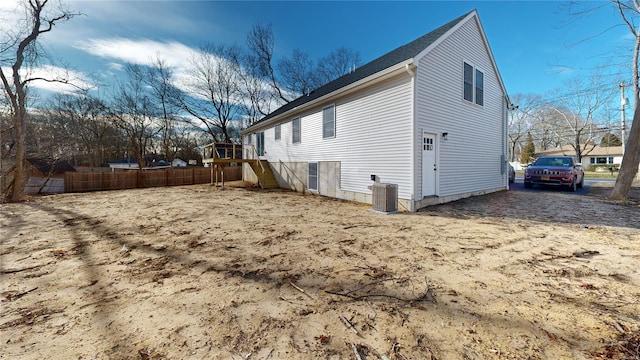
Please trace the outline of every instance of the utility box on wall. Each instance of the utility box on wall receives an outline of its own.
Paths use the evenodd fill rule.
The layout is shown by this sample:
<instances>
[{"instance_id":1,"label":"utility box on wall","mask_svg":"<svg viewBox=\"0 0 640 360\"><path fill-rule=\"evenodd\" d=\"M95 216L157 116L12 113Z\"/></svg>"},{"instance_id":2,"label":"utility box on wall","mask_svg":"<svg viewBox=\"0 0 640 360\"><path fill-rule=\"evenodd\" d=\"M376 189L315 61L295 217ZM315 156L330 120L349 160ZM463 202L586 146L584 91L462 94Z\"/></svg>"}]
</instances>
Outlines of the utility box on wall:
<instances>
[{"instance_id":1,"label":"utility box on wall","mask_svg":"<svg viewBox=\"0 0 640 360\"><path fill-rule=\"evenodd\" d=\"M397 212L398 192L398 188L397 184L377 183L372 184L372 195L373 209L377 211L386 212Z\"/></svg>"}]
</instances>

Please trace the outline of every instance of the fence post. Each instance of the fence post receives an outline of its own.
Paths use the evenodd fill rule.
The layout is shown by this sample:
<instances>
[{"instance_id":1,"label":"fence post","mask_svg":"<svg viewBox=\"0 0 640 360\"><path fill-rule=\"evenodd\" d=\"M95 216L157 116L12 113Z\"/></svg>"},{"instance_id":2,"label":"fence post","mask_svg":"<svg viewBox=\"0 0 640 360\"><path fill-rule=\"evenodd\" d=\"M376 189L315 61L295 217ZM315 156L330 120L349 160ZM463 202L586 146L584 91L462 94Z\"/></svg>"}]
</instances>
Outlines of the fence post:
<instances>
[{"instance_id":1,"label":"fence post","mask_svg":"<svg viewBox=\"0 0 640 360\"><path fill-rule=\"evenodd\" d=\"M70 180L70 176L68 176L68 172L65 172L64 175L64 193L69 192L69 188L68 185Z\"/></svg>"}]
</instances>

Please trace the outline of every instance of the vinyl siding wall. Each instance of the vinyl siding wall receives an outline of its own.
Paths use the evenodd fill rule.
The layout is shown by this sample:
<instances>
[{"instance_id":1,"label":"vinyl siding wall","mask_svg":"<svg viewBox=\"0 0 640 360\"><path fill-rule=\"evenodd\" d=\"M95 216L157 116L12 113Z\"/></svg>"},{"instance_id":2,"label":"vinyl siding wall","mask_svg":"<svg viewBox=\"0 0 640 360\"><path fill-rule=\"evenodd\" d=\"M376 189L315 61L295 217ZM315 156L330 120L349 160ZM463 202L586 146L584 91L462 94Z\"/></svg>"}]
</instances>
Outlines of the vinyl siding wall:
<instances>
[{"instance_id":1,"label":"vinyl siding wall","mask_svg":"<svg viewBox=\"0 0 640 360\"><path fill-rule=\"evenodd\" d=\"M277 169L276 163L323 162L340 162L339 190L368 194L372 193L368 188L372 183L370 175L377 175L382 182L399 184L399 198L410 199L412 194L411 171L412 138L411 134L412 114L412 79L405 71L401 74L358 92L333 100L319 104L312 109L297 115L292 115L281 123L281 140L275 140L275 123L265 129L265 154L263 158L269 160ZM322 126L322 108L335 103L336 125L336 137L323 139ZM291 120L300 115L301 120L301 142L293 145Z\"/></svg>"},{"instance_id":2,"label":"vinyl siding wall","mask_svg":"<svg viewBox=\"0 0 640 360\"><path fill-rule=\"evenodd\" d=\"M501 158L505 151L504 127L505 105L504 95L476 21L469 21L439 44L419 61L416 79L416 123L414 144L416 163L416 198L422 198L422 155L421 144L423 131L438 133L438 168L437 195L442 197L506 187L505 176L502 172L503 162ZM463 66L465 62L484 72L484 107L463 99ZM448 132L448 140L443 140L440 133Z\"/></svg>"}]
</instances>

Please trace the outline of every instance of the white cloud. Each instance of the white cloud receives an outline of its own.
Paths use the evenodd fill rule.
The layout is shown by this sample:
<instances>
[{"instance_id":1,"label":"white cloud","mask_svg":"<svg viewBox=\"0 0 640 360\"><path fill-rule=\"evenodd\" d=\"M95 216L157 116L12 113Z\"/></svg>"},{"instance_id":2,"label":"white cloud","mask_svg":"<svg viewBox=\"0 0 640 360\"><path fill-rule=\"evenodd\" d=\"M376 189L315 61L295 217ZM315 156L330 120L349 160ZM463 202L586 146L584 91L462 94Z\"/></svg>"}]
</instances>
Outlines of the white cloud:
<instances>
[{"instance_id":1,"label":"white cloud","mask_svg":"<svg viewBox=\"0 0 640 360\"><path fill-rule=\"evenodd\" d=\"M552 65L554 66L550 66L549 72L550 74L567 75L573 74L576 70L575 68L569 66L561 65Z\"/></svg>"},{"instance_id":2,"label":"white cloud","mask_svg":"<svg viewBox=\"0 0 640 360\"><path fill-rule=\"evenodd\" d=\"M119 63L116 63L112 62L108 64L108 67L113 70L120 71L122 71L123 67L123 65Z\"/></svg>"},{"instance_id":3,"label":"white cloud","mask_svg":"<svg viewBox=\"0 0 640 360\"><path fill-rule=\"evenodd\" d=\"M189 62L194 50L187 46L178 42L173 41L169 42L161 42L145 39L139 40L135 40L124 38L109 38L105 39L93 39L76 43L74 47L99 57L121 61L134 64L145 65L152 65L158 58L166 62L170 67L178 67Z\"/></svg>"},{"instance_id":4,"label":"white cloud","mask_svg":"<svg viewBox=\"0 0 640 360\"><path fill-rule=\"evenodd\" d=\"M188 68L191 64L191 60L196 52L195 50L185 45L175 41L166 42L162 42L145 39L138 40L123 38L106 38L102 39L92 39L74 44L75 47L88 53L105 59L116 60L108 63L108 67L112 70L121 71L123 68L123 63L152 66L156 63L158 59L162 61L173 70L173 82L178 86L184 89L185 83L187 83L192 76Z\"/></svg>"},{"instance_id":5,"label":"white cloud","mask_svg":"<svg viewBox=\"0 0 640 360\"><path fill-rule=\"evenodd\" d=\"M65 69L60 67L48 65L26 69L21 72L21 77L25 79L29 78L38 80L30 81L29 86L31 87L54 92L63 93L68 93L77 92L81 88L89 88L91 85L82 73ZM7 75L7 71L11 71L11 69L3 69Z\"/></svg>"}]
</instances>

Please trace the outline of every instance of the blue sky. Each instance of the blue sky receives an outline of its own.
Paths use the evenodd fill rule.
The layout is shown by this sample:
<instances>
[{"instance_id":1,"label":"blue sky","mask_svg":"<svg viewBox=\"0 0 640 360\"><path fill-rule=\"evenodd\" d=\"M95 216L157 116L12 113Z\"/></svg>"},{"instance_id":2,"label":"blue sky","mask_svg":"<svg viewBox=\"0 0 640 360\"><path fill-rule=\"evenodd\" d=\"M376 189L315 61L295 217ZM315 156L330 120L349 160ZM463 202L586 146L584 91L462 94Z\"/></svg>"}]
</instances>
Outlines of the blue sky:
<instances>
[{"instance_id":1,"label":"blue sky","mask_svg":"<svg viewBox=\"0 0 640 360\"><path fill-rule=\"evenodd\" d=\"M588 76L601 66L613 88L622 80L630 82L631 36L614 7L605 1L584 1L585 8L600 8L586 16L570 16L565 2L543 1L410 1L406 2L370 1L289 1L231 2L209 1L105 1L73 0L67 2L70 8L84 14L58 26L44 37L46 47L52 56L69 65L78 79L87 79L91 75L109 79L122 74L122 65L128 62L143 64L158 56L177 68L186 64L191 53L204 43L245 45L246 35L255 23L271 23L274 31L276 57L287 56L297 47L317 59L342 46L359 51L364 64L476 8L509 94L534 93L550 98L555 90L561 93L564 81L580 76ZM5 20L15 8L17 0L2 0L0 7ZM52 84L40 84L50 89Z\"/></svg>"}]
</instances>

